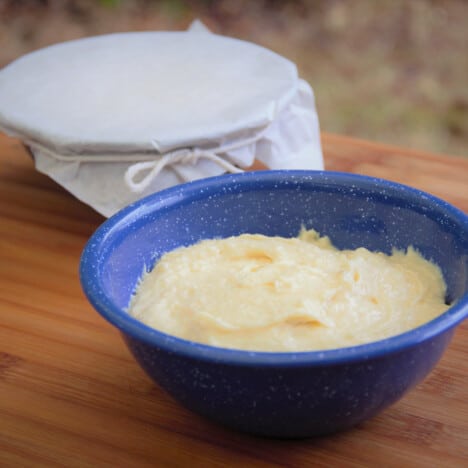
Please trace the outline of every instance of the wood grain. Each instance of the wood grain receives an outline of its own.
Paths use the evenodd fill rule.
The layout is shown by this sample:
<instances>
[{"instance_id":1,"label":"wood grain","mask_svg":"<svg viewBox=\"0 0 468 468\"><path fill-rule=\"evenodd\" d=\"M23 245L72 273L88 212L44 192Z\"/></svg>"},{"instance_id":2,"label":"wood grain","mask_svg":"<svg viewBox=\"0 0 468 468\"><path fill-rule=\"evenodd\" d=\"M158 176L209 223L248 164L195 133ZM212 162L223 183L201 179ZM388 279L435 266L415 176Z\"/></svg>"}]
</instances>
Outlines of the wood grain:
<instances>
[{"instance_id":1,"label":"wood grain","mask_svg":"<svg viewBox=\"0 0 468 468\"><path fill-rule=\"evenodd\" d=\"M117 332L94 312L81 293L77 271L80 254L87 239L104 219L49 179L35 170L31 159L18 141L0 135L0 466L134 467L157 466L252 466L256 467L341 466L468 466L468 323L460 326L448 351L432 374L404 399L377 417L347 432L316 440L278 441L255 438L229 431L204 420L182 408L146 377L132 359ZM468 159L423 153L331 135L322 135L326 169L353 172L383 177L429 191L468 212Z\"/></svg>"}]
</instances>

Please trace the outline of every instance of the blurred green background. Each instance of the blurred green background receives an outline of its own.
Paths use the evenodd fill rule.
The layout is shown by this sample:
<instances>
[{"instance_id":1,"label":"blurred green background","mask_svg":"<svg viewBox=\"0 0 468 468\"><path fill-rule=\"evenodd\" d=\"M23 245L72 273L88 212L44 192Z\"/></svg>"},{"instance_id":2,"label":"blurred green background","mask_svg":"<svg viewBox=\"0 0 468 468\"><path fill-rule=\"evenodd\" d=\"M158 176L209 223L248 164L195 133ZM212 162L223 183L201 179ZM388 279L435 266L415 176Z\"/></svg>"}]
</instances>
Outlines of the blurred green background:
<instances>
[{"instance_id":1,"label":"blurred green background","mask_svg":"<svg viewBox=\"0 0 468 468\"><path fill-rule=\"evenodd\" d=\"M322 130L418 149L464 156L468 155L468 2L464 0L308 0L263 0L255 1L233 0L95 0L0 0L0 66L4 66L24 53L60 41L110 32L141 30L183 30L195 19L199 18L214 32L247 40L267 47L295 62L302 77L309 81L315 91Z\"/></svg>"}]
</instances>

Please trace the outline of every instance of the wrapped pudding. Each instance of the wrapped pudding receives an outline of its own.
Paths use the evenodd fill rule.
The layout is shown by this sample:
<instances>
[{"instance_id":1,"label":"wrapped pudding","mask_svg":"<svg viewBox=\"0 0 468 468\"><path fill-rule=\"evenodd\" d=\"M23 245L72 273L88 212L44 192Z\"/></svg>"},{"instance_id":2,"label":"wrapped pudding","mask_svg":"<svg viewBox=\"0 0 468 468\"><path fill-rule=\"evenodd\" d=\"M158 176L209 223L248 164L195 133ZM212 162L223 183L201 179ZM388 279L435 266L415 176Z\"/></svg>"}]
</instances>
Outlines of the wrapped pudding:
<instances>
[{"instance_id":1,"label":"wrapped pudding","mask_svg":"<svg viewBox=\"0 0 468 468\"><path fill-rule=\"evenodd\" d=\"M203 29L196 28L185 32L145 32L104 35L57 44L21 57L0 71L0 130L21 139L33 155L37 169L51 177L78 198L106 216L145 195L186 181L259 167L265 169L323 169L323 164L313 92L308 84L300 79L293 63L271 51L250 43L213 34Z\"/></svg>"}]
</instances>

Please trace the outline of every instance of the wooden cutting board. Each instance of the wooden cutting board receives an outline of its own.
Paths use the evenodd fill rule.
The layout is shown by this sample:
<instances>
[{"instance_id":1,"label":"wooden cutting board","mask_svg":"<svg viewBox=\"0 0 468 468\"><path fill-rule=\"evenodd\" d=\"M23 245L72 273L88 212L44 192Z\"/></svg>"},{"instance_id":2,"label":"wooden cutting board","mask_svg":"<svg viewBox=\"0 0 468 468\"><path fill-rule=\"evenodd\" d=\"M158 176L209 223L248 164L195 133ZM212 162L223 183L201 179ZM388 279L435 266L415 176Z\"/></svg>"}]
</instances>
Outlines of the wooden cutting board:
<instances>
[{"instance_id":1,"label":"wooden cutting board","mask_svg":"<svg viewBox=\"0 0 468 468\"><path fill-rule=\"evenodd\" d=\"M433 373L406 397L380 415L350 431L319 439L282 441L254 438L227 430L204 420L181 407L146 377L130 356L118 333L95 313L82 294L77 273L80 254L86 240L104 219L48 178L35 171L32 161L18 141L0 135L0 466L134 467L281 466L364 466L459 467L468 466L468 321L460 326L448 350ZM326 169L373 175L412 185L442 197L468 213L468 159L429 154L331 135L322 135Z\"/></svg>"}]
</instances>

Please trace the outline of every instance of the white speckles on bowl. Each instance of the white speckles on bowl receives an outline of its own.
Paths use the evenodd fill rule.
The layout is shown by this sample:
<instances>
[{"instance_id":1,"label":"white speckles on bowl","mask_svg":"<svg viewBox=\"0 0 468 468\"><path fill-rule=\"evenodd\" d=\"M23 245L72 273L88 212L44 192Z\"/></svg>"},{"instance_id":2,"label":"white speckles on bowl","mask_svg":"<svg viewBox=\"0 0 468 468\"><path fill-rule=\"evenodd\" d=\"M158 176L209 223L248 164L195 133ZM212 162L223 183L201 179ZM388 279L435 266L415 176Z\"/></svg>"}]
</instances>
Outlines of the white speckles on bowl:
<instances>
[{"instance_id":1,"label":"white speckles on bowl","mask_svg":"<svg viewBox=\"0 0 468 468\"><path fill-rule=\"evenodd\" d=\"M329 433L347 428L374 415L395 401L427 375L439 359L450 340L454 329L468 314L468 217L447 203L419 191L383 180L349 174L314 171L268 171L217 177L175 187L143 199L112 217L97 230L84 250L81 265L82 284L87 297L101 315L119 329L137 361L151 378L187 407L218 422L240 430L273 437L303 437ZM225 237L248 232L289 237L296 236L302 226L327 234L338 248L366 247L371 250L389 252L393 247L403 249L411 245L440 266L448 286L447 299L455 304L438 318L414 330L385 340L354 347L315 352L271 353L215 348L166 335L139 322L124 311L144 267L150 267L167 251L208 238Z\"/></svg>"}]
</instances>

